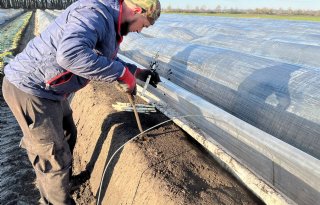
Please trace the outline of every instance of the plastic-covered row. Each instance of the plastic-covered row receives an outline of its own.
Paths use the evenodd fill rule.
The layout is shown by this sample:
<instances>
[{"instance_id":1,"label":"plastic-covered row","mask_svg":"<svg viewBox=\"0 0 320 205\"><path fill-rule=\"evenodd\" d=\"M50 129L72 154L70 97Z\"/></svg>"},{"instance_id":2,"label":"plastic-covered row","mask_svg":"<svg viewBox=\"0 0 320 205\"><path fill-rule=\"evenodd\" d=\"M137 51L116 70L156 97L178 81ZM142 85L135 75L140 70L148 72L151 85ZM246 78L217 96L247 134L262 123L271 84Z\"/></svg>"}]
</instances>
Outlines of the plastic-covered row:
<instances>
[{"instance_id":1,"label":"plastic-covered row","mask_svg":"<svg viewBox=\"0 0 320 205\"><path fill-rule=\"evenodd\" d=\"M47 9L44 11L52 15L57 16L63 12L65 10L51 10Z\"/></svg>"},{"instance_id":2,"label":"plastic-covered row","mask_svg":"<svg viewBox=\"0 0 320 205\"><path fill-rule=\"evenodd\" d=\"M18 16L24 12L24 10L22 9L0 9L0 25Z\"/></svg>"},{"instance_id":3,"label":"plastic-covered row","mask_svg":"<svg viewBox=\"0 0 320 205\"><path fill-rule=\"evenodd\" d=\"M230 18L177 15L162 15L157 23L140 34L133 33L127 36L121 46L121 53L147 67L156 60L161 76L202 97L232 114L315 157L320 159L320 59L320 24L310 22Z\"/></svg>"},{"instance_id":4,"label":"plastic-covered row","mask_svg":"<svg viewBox=\"0 0 320 205\"><path fill-rule=\"evenodd\" d=\"M50 10L45 10L45 11L38 9L36 11L36 33L38 34L44 31L48 26L56 17L56 15L55 15L50 12L47 12Z\"/></svg>"}]
</instances>

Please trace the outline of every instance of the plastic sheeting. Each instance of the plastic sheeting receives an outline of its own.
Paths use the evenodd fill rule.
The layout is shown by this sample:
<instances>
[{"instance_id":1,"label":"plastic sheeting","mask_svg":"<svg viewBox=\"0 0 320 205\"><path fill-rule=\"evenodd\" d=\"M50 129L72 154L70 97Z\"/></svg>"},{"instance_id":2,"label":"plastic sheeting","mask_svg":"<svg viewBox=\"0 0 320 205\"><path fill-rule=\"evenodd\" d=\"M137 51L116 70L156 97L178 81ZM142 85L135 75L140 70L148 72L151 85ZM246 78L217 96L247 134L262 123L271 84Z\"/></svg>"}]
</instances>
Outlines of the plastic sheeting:
<instances>
[{"instance_id":1,"label":"plastic sheeting","mask_svg":"<svg viewBox=\"0 0 320 205\"><path fill-rule=\"evenodd\" d=\"M52 15L57 16L63 12L65 10L51 10L47 9L44 11Z\"/></svg>"},{"instance_id":2,"label":"plastic sheeting","mask_svg":"<svg viewBox=\"0 0 320 205\"><path fill-rule=\"evenodd\" d=\"M202 97L232 114L315 157L320 159L320 57L320 24L309 22L250 19L193 16L181 15L162 15L156 25L143 31L142 35L134 33L127 36L121 46L121 53L147 67L149 66L151 61L156 61L161 75L178 85Z\"/></svg>"},{"instance_id":3,"label":"plastic sheeting","mask_svg":"<svg viewBox=\"0 0 320 205\"><path fill-rule=\"evenodd\" d=\"M4 22L16 17L24 12L24 10L22 9L0 9L0 25L4 23Z\"/></svg>"},{"instance_id":4,"label":"plastic sheeting","mask_svg":"<svg viewBox=\"0 0 320 205\"><path fill-rule=\"evenodd\" d=\"M0 54L7 52L12 52L17 46L17 33L22 30L29 19L32 13L33 12L27 12L14 19L7 24L0 28ZM2 57L4 57L3 55L7 56L9 54L3 54Z\"/></svg>"},{"instance_id":5,"label":"plastic sheeting","mask_svg":"<svg viewBox=\"0 0 320 205\"><path fill-rule=\"evenodd\" d=\"M37 34L39 34L45 30L49 25L57 16L55 15L51 12L49 14L48 10L42 11L44 10L37 9L36 12L36 20L37 18L36 24L37 22L36 26Z\"/></svg>"},{"instance_id":6,"label":"plastic sheeting","mask_svg":"<svg viewBox=\"0 0 320 205\"><path fill-rule=\"evenodd\" d=\"M192 16L164 15L154 28L144 30L144 34L159 38L170 38L183 40L192 43L200 45L218 47L230 49L254 55L272 58L281 61L297 64L302 64L310 66L319 67L320 63L317 59L320 57L320 53L316 52L320 44L320 23L289 21L281 21L257 19L244 19Z\"/></svg>"}]
</instances>

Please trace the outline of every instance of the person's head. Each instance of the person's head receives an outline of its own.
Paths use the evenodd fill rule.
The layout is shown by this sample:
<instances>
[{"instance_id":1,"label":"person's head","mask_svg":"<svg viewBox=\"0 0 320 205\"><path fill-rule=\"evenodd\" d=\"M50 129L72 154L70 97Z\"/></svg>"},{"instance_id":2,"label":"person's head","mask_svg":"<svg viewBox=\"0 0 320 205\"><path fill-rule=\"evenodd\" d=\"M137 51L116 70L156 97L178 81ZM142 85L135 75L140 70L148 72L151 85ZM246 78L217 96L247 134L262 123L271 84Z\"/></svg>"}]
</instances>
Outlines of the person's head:
<instances>
[{"instance_id":1,"label":"person's head","mask_svg":"<svg viewBox=\"0 0 320 205\"><path fill-rule=\"evenodd\" d=\"M123 12L121 24L121 29L120 31L123 36L128 34L130 32L141 32L142 29L154 24L157 19L159 18L161 11L161 6L159 0L124 0L123 4L123 8L122 12Z\"/></svg>"}]
</instances>

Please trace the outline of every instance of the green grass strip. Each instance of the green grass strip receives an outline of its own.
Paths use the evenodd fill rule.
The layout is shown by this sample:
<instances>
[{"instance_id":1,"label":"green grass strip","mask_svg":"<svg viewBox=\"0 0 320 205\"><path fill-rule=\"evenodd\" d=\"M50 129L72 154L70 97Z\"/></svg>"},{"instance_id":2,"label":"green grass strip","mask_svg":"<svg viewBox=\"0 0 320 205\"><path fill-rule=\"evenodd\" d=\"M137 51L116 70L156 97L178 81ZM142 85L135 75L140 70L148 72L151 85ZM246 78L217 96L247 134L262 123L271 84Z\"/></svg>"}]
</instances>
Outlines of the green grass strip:
<instances>
[{"instance_id":1,"label":"green grass strip","mask_svg":"<svg viewBox=\"0 0 320 205\"><path fill-rule=\"evenodd\" d=\"M5 57L13 56L13 53L11 52L3 52L5 53L1 53L0 56L0 73L2 73L2 70L4 66L3 62Z\"/></svg>"}]
</instances>

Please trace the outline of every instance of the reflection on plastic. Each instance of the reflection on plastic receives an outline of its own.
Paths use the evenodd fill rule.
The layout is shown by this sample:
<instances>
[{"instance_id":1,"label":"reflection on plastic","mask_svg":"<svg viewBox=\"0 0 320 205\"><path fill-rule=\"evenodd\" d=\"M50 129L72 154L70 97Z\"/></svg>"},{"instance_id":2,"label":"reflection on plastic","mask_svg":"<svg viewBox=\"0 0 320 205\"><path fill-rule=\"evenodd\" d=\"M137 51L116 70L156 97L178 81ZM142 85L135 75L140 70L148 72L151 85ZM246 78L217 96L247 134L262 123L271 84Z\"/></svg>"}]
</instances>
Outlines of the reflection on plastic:
<instances>
[{"instance_id":1,"label":"reflection on plastic","mask_svg":"<svg viewBox=\"0 0 320 205\"><path fill-rule=\"evenodd\" d=\"M154 56L158 53L159 73L166 78L178 85L202 97L232 114L319 159L320 159L320 91L320 24L309 22L227 18L204 16L170 15L162 15L156 25L143 31L142 35L134 33L125 38L121 46L121 52L126 56L147 67Z\"/></svg>"}]
</instances>

